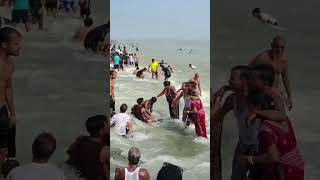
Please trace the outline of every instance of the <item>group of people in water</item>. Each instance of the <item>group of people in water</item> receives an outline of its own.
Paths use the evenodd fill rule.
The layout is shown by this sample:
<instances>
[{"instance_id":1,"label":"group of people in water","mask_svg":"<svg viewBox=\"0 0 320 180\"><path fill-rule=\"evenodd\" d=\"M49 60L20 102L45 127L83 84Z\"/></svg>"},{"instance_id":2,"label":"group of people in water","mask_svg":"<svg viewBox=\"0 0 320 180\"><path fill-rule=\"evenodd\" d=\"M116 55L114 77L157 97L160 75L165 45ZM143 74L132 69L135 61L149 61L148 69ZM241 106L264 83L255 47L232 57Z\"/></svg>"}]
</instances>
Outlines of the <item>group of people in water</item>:
<instances>
[{"instance_id":1,"label":"group of people in water","mask_svg":"<svg viewBox=\"0 0 320 180\"><path fill-rule=\"evenodd\" d=\"M291 121L287 113L293 106L289 80L288 77L288 67L287 60L284 54L286 43L285 39L281 36L276 36L271 43L271 49L258 54L249 65L241 65L233 67L230 74L229 84L222 87L215 92L212 101L212 130L214 139L212 144L215 149L213 156L213 173L214 179L221 179L221 156L220 151L223 120L228 112L233 111L236 122L238 126L239 140L233 157L231 180L237 180L250 179L254 180L259 179L271 179L278 180L282 179L299 180L304 179L304 162L300 152ZM231 94L224 98L226 91L231 91ZM283 83L285 90L280 88ZM223 105L221 100L225 99Z\"/></svg>"},{"instance_id":2,"label":"group of people in water","mask_svg":"<svg viewBox=\"0 0 320 180\"><path fill-rule=\"evenodd\" d=\"M89 17L91 13L90 8L90 0L1 0L1 9L0 9L2 17L0 17L6 24L11 25L15 25L21 22L25 25L25 29L27 32L30 31L30 24L38 24L39 30L43 30L44 18L44 13L46 9L48 16L56 16L59 11L69 14L77 14L78 9L80 8L80 14L81 18Z\"/></svg>"}]
</instances>

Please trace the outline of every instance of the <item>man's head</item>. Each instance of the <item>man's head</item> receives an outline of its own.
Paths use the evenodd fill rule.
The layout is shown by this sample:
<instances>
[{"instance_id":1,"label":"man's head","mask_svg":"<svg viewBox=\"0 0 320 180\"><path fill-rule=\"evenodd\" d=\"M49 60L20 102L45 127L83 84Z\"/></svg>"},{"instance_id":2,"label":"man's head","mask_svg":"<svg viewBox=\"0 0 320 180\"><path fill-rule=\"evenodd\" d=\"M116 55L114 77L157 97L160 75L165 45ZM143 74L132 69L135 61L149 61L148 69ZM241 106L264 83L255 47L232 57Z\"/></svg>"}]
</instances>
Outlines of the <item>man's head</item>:
<instances>
[{"instance_id":1,"label":"man's head","mask_svg":"<svg viewBox=\"0 0 320 180\"><path fill-rule=\"evenodd\" d=\"M189 68L190 67L193 65L189 64Z\"/></svg>"},{"instance_id":2,"label":"man's head","mask_svg":"<svg viewBox=\"0 0 320 180\"><path fill-rule=\"evenodd\" d=\"M93 19L91 18L86 18L84 21L84 23L85 27L89 27L92 26L93 22Z\"/></svg>"},{"instance_id":3,"label":"man's head","mask_svg":"<svg viewBox=\"0 0 320 180\"><path fill-rule=\"evenodd\" d=\"M194 75L195 78L199 78L199 73L195 73L195 77Z\"/></svg>"},{"instance_id":4,"label":"man's head","mask_svg":"<svg viewBox=\"0 0 320 180\"><path fill-rule=\"evenodd\" d=\"M283 55L286 44L286 43L285 39L281 36L277 36L272 40L271 44L271 48L272 54L276 56L278 58L282 57L282 55Z\"/></svg>"},{"instance_id":5,"label":"man's head","mask_svg":"<svg viewBox=\"0 0 320 180\"><path fill-rule=\"evenodd\" d=\"M114 70L110 70L110 79L116 79L117 77L117 72Z\"/></svg>"},{"instance_id":6,"label":"man's head","mask_svg":"<svg viewBox=\"0 0 320 180\"><path fill-rule=\"evenodd\" d=\"M260 8L255 8L252 12L254 17L259 17L261 12Z\"/></svg>"},{"instance_id":7,"label":"man's head","mask_svg":"<svg viewBox=\"0 0 320 180\"><path fill-rule=\"evenodd\" d=\"M156 97L152 97L150 100L151 103L155 103L157 100L157 98Z\"/></svg>"},{"instance_id":8,"label":"man's head","mask_svg":"<svg viewBox=\"0 0 320 180\"><path fill-rule=\"evenodd\" d=\"M258 92L262 91L267 87L272 87L275 77L275 71L272 65L266 64L258 64L260 65L253 66L251 71L250 86L251 91L258 91Z\"/></svg>"},{"instance_id":9,"label":"man's head","mask_svg":"<svg viewBox=\"0 0 320 180\"><path fill-rule=\"evenodd\" d=\"M197 88L197 84L193 81L192 81L188 82L187 86L188 84L188 89L196 89Z\"/></svg>"},{"instance_id":10,"label":"man's head","mask_svg":"<svg viewBox=\"0 0 320 180\"><path fill-rule=\"evenodd\" d=\"M34 141L32 145L32 147L33 159L40 160L48 161L51 156L54 152L56 148L56 140L54 136L52 134L44 132L44 133L39 134Z\"/></svg>"},{"instance_id":11,"label":"man's head","mask_svg":"<svg viewBox=\"0 0 320 180\"><path fill-rule=\"evenodd\" d=\"M87 119L87 120L85 124L86 128L90 135L90 136L94 137L98 137L103 139L107 138L107 136L109 133L109 128L107 125L108 120L106 116L104 115L96 115Z\"/></svg>"},{"instance_id":12,"label":"man's head","mask_svg":"<svg viewBox=\"0 0 320 180\"><path fill-rule=\"evenodd\" d=\"M136 70L139 70L139 67L137 65Z\"/></svg>"},{"instance_id":13,"label":"man's head","mask_svg":"<svg viewBox=\"0 0 320 180\"><path fill-rule=\"evenodd\" d=\"M131 147L128 153L128 160L130 165L138 165L139 161L141 157L141 154L139 149L135 147Z\"/></svg>"},{"instance_id":14,"label":"man's head","mask_svg":"<svg viewBox=\"0 0 320 180\"><path fill-rule=\"evenodd\" d=\"M166 87L170 86L170 81L164 81L163 85Z\"/></svg>"},{"instance_id":15,"label":"man's head","mask_svg":"<svg viewBox=\"0 0 320 180\"><path fill-rule=\"evenodd\" d=\"M5 27L0 29L0 49L2 49L7 55L18 56L20 55L21 42L22 38L20 32L12 28L8 27Z\"/></svg>"},{"instance_id":16,"label":"man's head","mask_svg":"<svg viewBox=\"0 0 320 180\"><path fill-rule=\"evenodd\" d=\"M152 63L153 62L156 60L152 59Z\"/></svg>"},{"instance_id":17,"label":"man's head","mask_svg":"<svg viewBox=\"0 0 320 180\"><path fill-rule=\"evenodd\" d=\"M126 104L122 104L120 107L120 111L121 113L125 113L127 111L128 107Z\"/></svg>"},{"instance_id":18,"label":"man's head","mask_svg":"<svg viewBox=\"0 0 320 180\"><path fill-rule=\"evenodd\" d=\"M142 105L142 104L144 100L143 98L139 98L138 97L137 102L138 105Z\"/></svg>"},{"instance_id":19,"label":"man's head","mask_svg":"<svg viewBox=\"0 0 320 180\"><path fill-rule=\"evenodd\" d=\"M229 83L233 91L237 92L239 91L243 91L244 89L247 85L250 75L250 70L249 66L240 65L238 66L234 66L236 67L232 68Z\"/></svg>"}]
</instances>

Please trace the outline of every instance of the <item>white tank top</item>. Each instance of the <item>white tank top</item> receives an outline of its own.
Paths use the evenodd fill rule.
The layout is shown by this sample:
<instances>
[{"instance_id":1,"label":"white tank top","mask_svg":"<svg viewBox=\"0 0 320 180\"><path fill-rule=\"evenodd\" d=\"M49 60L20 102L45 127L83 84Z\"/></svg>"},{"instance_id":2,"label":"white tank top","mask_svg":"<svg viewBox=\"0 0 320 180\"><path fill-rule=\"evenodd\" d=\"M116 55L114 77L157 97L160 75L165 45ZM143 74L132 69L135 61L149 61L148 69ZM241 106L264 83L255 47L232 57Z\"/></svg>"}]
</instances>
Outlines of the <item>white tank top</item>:
<instances>
[{"instance_id":1,"label":"white tank top","mask_svg":"<svg viewBox=\"0 0 320 180\"><path fill-rule=\"evenodd\" d=\"M139 180L139 173L140 167L138 167L132 172L130 172L126 169L128 168L125 168L125 180Z\"/></svg>"}]
</instances>

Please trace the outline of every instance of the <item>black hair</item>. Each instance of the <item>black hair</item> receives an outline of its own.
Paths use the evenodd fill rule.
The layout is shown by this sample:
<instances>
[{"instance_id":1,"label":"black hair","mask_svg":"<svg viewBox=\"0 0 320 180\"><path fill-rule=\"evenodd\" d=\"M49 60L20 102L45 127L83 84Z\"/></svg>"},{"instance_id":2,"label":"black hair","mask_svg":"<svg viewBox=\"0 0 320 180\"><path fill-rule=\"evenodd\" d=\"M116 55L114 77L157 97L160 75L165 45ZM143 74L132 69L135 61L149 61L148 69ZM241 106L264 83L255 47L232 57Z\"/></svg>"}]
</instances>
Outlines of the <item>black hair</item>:
<instances>
[{"instance_id":1,"label":"black hair","mask_svg":"<svg viewBox=\"0 0 320 180\"><path fill-rule=\"evenodd\" d=\"M143 103L144 99L142 98L138 98L137 100L137 104L141 105Z\"/></svg>"},{"instance_id":2,"label":"black hair","mask_svg":"<svg viewBox=\"0 0 320 180\"><path fill-rule=\"evenodd\" d=\"M156 97L152 97L151 100L152 102L156 102L157 100L157 98Z\"/></svg>"},{"instance_id":3,"label":"black hair","mask_svg":"<svg viewBox=\"0 0 320 180\"><path fill-rule=\"evenodd\" d=\"M2 164L2 173L4 177L5 179L7 176L11 171L13 169L19 166L20 166L19 162L16 160L11 159L6 161Z\"/></svg>"},{"instance_id":4,"label":"black hair","mask_svg":"<svg viewBox=\"0 0 320 180\"><path fill-rule=\"evenodd\" d=\"M166 86L170 86L170 81L164 81L163 85Z\"/></svg>"},{"instance_id":5,"label":"black hair","mask_svg":"<svg viewBox=\"0 0 320 180\"><path fill-rule=\"evenodd\" d=\"M86 123L85 124L87 130L91 136L97 136L99 131L100 130L105 127L105 123L107 122L107 117L104 115L96 115L94 116L93 116L87 119Z\"/></svg>"},{"instance_id":6,"label":"black hair","mask_svg":"<svg viewBox=\"0 0 320 180\"><path fill-rule=\"evenodd\" d=\"M21 33L15 29L10 27L3 27L5 28L1 28L0 31L0 45L2 45L2 43L8 43L11 39L11 34L15 33L19 36L21 37Z\"/></svg>"},{"instance_id":7,"label":"black hair","mask_svg":"<svg viewBox=\"0 0 320 180\"><path fill-rule=\"evenodd\" d=\"M48 160L54 152L56 148L56 141L55 137L51 134L46 132L39 134L34 141L32 145L32 149L33 155L34 158L40 160Z\"/></svg>"},{"instance_id":8,"label":"black hair","mask_svg":"<svg viewBox=\"0 0 320 180\"><path fill-rule=\"evenodd\" d=\"M248 66L244 65L241 65L233 67L231 71L236 71L236 70L240 71L240 79L243 80L249 80L250 76L251 68Z\"/></svg>"},{"instance_id":9,"label":"black hair","mask_svg":"<svg viewBox=\"0 0 320 180\"><path fill-rule=\"evenodd\" d=\"M93 23L93 19L88 17L88 19L87 17L84 21L84 25L87 27L90 27Z\"/></svg>"},{"instance_id":10,"label":"black hair","mask_svg":"<svg viewBox=\"0 0 320 180\"><path fill-rule=\"evenodd\" d=\"M270 86L273 86L274 81L275 77L275 71L272 65L266 64L259 64L252 67L252 72L257 72L258 76L259 79L265 82Z\"/></svg>"},{"instance_id":11,"label":"black hair","mask_svg":"<svg viewBox=\"0 0 320 180\"><path fill-rule=\"evenodd\" d=\"M139 67L137 65L136 70L139 70Z\"/></svg>"},{"instance_id":12,"label":"black hair","mask_svg":"<svg viewBox=\"0 0 320 180\"><path fill-rule=\"evenodd\" d=\"M252 12L253 14L258 13L262 12L261 11L260 8L254 8Z\"/></svg>"},{"instance_id":13,"label":"black hair","mask_svg":"<svg viewBox=\"0 0 320 180\"><path fill-rule=\"evenodd\" d=\"M122 104L120 107L120 111L121 113L125 113L127 110L128 106L126 104Z\"/></svg>"}]
</instances>

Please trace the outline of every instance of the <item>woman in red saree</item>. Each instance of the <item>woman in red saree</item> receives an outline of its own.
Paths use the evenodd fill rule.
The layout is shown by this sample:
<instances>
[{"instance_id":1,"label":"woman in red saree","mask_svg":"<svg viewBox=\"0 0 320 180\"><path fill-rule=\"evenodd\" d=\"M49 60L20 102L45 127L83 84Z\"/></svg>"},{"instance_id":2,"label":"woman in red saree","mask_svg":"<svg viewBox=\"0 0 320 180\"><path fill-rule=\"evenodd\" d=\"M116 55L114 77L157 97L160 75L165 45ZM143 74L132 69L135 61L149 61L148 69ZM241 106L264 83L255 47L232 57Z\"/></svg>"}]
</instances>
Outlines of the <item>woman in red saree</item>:
<instances>
[{"instance_id":1,"label":"woman in red saree","mask_svg":"<svg viewBox=\"0 0 320 180\"><path fill-rule=\"evenodd\" d=\"M196 130L196 134L201 137L207 138L206 128L205 121L205 114L201 100L198 98L197 97L195 93L191 90L189 93L191 101L191 111L187 111L193 122L195 125Z\"/></svg>"},{"instance_id":2,"label":"woman in red saree","mask_svg":"<svg viewBox=\"0 0 320 180\"><path fill-rule=\"evenodd\" d=\"M288 118L285 121L281 122L270 121L266 120L262 123L259 135L259 141L261 150L260 155L256 156L244 156L243 160L252 164L261 164L262 168L261 169L261 180L304 180L304 162L301 154L298 149L296 140L294 132L291 123Z\"/></svg>"}]
</instances>

